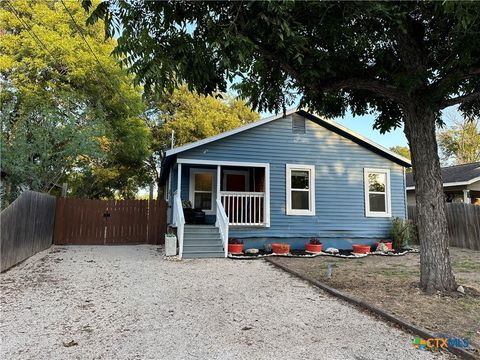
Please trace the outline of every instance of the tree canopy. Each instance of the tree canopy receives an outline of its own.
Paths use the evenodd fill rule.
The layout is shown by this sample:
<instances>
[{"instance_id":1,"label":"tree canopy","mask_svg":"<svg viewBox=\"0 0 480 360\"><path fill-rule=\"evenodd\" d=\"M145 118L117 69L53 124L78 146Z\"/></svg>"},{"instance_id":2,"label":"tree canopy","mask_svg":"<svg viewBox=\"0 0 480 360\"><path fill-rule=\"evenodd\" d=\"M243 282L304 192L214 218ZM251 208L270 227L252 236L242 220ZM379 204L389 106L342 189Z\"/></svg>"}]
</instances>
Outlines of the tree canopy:
<instances>
[{"instance_id":1,"label":"tree canopy","mask_svg":"<svg viewBox=\"0 0 480 360\"><path fill-rule=\"evenodd\" d=\"M139 176L138 170L148 153L148 130L140 116L145 108L141 90L133 86L132 76L127 74L110 55L116 45L115 40L104 40L102 24L86 26L86 13L77 2L46 1L38 2L20 0L16 1L5 1L0 4L0 73L2 109L2 181L10 182L13 199L21 188L44 190L57 182L72 181L74 195L93 197L109 196L115 191L131 191L132 179Z\"/></svg>"},{"instance_id":2,"label":"tree canopy","mask_svg":"<svg viewBox=\"0 0 480 360\"><path fill-rule=\"evenodd\" d=\"M174 146L179 146L215 135L241 126L260 119L259 114L253 111L243 100L228 96L217 94L219 96L207 96L190 91L186 86L181 86L169 96L165 96L158 100L151 102L152 111L148 121L152 136L151 151L151 156L148 162L153 178L158 182L160 159L163 152L171 147L171 135L174 130Z\"/></svg>"},{"instance_id":3,"label":"tree canopy","mask_svg":"<svg viewBox=\"0 0 480 360\"><path fill-rule=\"evenodd\" d=\"M402 109L414 95L434 110L437 118L442 108L461 103L461 111L479 112L480 40L477 34L480 21L480 11L475 3L407 2L219 2L137 2L110 1L101 3L92 13L90 20L105 18L107 34L112 35L121 27L121 34L115 52L145 86L147 91L159 93L172 90L180 83L186 82L190 87L204 93L226 90L228 82L238 80L237 90L259 110L278 111L295 100L295 95L300 95L302 105L328 116L342 116L349 106L355 115L376 111L378 115L375 127L385 131L402 123ZM90 0L83 0L84 6L89 7Z\"/></svg>"},{"instance_id":4,"label":"tree canopy","mask_svg":"<svg viewBox=\"0 0 480 360\"><path fill-rule=\"evenodd\" d=\"M450 127L440 131L438 135L440 147L445 165L457 165L476 162L480 161L480 122L479 118L470 119L458 118L454 118Z\"/></svg>"},{"instance_id":5,"label":"tree canopy","mask_svg":"<svg viewBox=\"0 0 480 360\"><path fill-rule=\"evenodd\" d=\"M411 159L411 156L409 148L406 146L397 146L399 145L391 147L389 149L400 155L408 159Z\"/></svg>"}]
</instances>

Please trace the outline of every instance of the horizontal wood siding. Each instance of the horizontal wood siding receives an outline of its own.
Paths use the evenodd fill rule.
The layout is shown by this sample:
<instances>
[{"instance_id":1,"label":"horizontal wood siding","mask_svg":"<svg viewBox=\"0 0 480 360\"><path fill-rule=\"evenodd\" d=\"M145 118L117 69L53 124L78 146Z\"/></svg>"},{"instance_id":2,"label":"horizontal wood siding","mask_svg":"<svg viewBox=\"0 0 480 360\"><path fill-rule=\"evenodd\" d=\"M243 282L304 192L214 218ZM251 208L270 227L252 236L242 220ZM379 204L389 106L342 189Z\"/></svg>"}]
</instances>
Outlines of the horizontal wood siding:
<instances>
[{"instance_id":1,"label":"horizontal wood siding","mask_svg":"<svg viewBox=\"0 0 480 360\"><path fill-rule=\"evenodd\" d=\"M390 218L365 218L363 173L364 167L390 169L391 185L392 216L406 217L403 167L311 121L306 120L306 134L292 134L292 117L286 117L191 150L178 154L179 158L206 160L252 162L270 163L271 228L231 229L230 236L244 238L253 237L307 237L316 236L333 239L355 239L368 241L385 237L389 234ZM285 211L286 201L286 164L296 164L315 165L316 216L287 216ZM182 190L182 199L188 198L188 193Z\"/></svg>"}]
</instances>

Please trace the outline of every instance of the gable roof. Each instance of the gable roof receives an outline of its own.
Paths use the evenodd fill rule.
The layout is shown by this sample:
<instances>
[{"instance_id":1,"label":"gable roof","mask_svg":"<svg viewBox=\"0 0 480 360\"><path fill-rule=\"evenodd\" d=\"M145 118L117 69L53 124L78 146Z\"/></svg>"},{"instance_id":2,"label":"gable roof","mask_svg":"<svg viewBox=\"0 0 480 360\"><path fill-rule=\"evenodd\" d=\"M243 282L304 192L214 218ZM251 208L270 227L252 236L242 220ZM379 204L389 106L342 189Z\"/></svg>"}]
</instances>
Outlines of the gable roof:
<instances>
[{"instance_id":1,"label":"gable roof","mask_svg":"<svg viewBox=\"0 0 480 360\"><path fill-rule=\"evenodd\" d=\"M239 133L265 124L296 113L356 143L405 167L410 167L411 163L409 159L405 158L398 154L372 141L333 121L325 119L302 110L290 109L284 114L271 116L229 131L175 148L167 151L165 158L168 158L172 156L186 151Z\"/></svg>"},{"instance_id":2,"label":"gable roof","mask_svg":"<svg viewBox=\"0 0 480 360\"><path fill-rule=\"evenodd\" d=\"M468 185L476 181L480 181L480 162L466 164L450 166L441 168L442 178L444 187L447 186L455 186ZM415 187L415 183L412 172L406 175L406 184L407 188L413 189Z\"/></svg>"}]
</instances>

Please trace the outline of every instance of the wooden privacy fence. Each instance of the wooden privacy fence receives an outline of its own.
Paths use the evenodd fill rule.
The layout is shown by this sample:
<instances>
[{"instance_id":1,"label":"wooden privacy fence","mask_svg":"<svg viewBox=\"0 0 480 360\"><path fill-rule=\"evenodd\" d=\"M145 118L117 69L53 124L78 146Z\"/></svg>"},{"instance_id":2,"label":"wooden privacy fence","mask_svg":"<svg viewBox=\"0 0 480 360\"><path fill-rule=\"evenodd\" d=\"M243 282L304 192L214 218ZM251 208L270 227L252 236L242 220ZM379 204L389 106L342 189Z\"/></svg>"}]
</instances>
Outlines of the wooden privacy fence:
<instances>
[{"instance_id":1,"label":"wooden privacy fence","mask_svg":"<svg viewBox=\"0 0 480 360\"><path fill-rule=\"evenodd\" d=\"M480 206L470 204L452 203L446 203L446 211L449 235L450 239L449 240L450 245L453 246L475 250L480 250ZM410 205L408 208L408 217L416 223L416 205Z\"/></svg>"},{"instance_id":2,"label":"wooden privacy fence","mask_svg":"<svg viewBox=\"0 0 480 360\"><path fill-rule=\"evenodd\" d=\"M137 244L141 243L160 244L164 243L164 236L166 229L166 220L167 206L164 200L153 201L141 200L97 200L66 198L57 198L57 204L54 237L54 244L71 244L88 245Z\"/></svg>"},{"instance_id":3,"label":"wooden privacy fence","mask_svg":"<svg viewBox=\"0 0 480 360\"><path fill-rule=\"evenodd\" d=\"M35 254L50 247L52 244L55 214L55 197L46 194L30 191L24 191L17 199L1 212L0 220L1 232L0 246L1 256L1 272Z\"/></svg>"}]
</instances>

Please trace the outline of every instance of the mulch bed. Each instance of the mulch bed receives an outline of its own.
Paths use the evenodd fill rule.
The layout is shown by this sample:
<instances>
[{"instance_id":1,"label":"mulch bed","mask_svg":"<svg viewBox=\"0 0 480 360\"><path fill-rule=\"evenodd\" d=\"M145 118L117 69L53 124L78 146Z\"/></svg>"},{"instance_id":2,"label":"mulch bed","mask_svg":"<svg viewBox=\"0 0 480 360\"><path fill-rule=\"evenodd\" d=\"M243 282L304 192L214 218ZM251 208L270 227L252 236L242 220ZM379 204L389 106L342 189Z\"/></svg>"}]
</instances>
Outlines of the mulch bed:
<instances>
[{"instance_id":1,"label":"mulch bed","mask_svg":"<svg viewBox=\"0 0 480 360\"><path fill-rule=\"evenodd\" d=\"M229 253L227 257L232 259L249 260L256 259L274 256L282 257L299 258L311 258L321 256L327 256L341 258L352 259L356 259L363 258L369 255L386 256L401 256L405 255L409 253L416 253L419 251L415 249L403 249L399 251L395 250L387 252L372 252L365 254L356 254L351 251L353 250L340 249L337 254L324 252L312 254L307 252L304 250L293 250L288 254L278 254L259 249L259 252L256 254L233 254Z\"/></svg>"}]
</instances>

